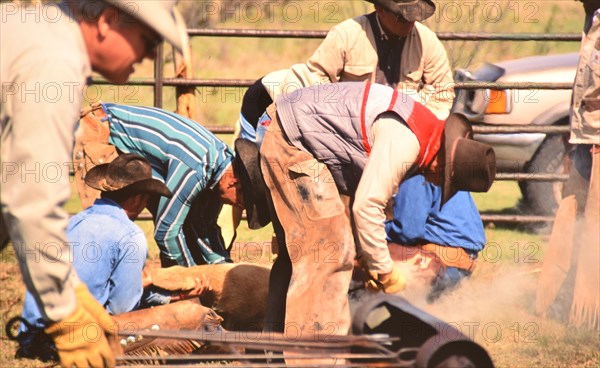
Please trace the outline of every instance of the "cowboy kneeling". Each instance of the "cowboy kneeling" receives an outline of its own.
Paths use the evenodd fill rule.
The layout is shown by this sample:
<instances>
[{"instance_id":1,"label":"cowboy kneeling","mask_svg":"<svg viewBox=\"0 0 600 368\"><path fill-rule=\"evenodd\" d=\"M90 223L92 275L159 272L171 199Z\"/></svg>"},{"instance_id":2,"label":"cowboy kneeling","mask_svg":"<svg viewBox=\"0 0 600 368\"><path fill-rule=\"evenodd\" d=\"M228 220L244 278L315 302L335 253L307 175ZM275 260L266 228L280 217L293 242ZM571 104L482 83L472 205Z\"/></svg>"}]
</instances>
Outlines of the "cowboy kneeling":
<instances>
[{"instance_id":1,"label":"cowboy kneeling","mask_svg":"<svg viewBox=\"0 0 600 368\"><path fill-rule=\"evenodd\" d=\"M436 118L433 113L407 96L386 86L354 82L305 88L280 97L267 111L268 118L261 121L266 130L260 149L263 176L269 190L276 216L272 216L279 244L285 244L272 269L266 327L278 331L302 332L302 337L320 334L347 334L350 326L350 316L347 295L355 257L355 236L360 263L374 276L374 280L387 294L403 290L404 283L387 247L384 210L399 184L408 173L434 171L444 184L443 204L458 190L487 191L495 177L495 157L492 147L470 140L471 128L464 116L453 114L445 122ZM467 164L469 170L464 170L461 164Z\"/></svg>"},{"instance_id":2,"label":"cowboy kneeling","mask_svg":"<svg viewBox=\"0 0 600 368\"><path fill-rule=\"evenodd\" d=\"M77 290L78 296L87 300L95 301L90 303L98 306L97 314L105 315L105 323L116 332L117 324L106 313L115 316L147 306L160 305L197 296L203 292L206 286L198 280L194 290L172 294L151 286L151 282L142 273L148 253L148 247L144 232L133 222L146 206L150 195L157 195L171 198L172 194L165 184L152 178L150 163L142 157L135 154L122 154L109 164L98 165L89 171L85 179L86 183L102 193L92 206L72 217L67 228L67 236L70 243L74 266L83 284ZM55 325L47 326L31 294L27 293L24 303L22 317L25 322L21 324L18 338L19 342L17 357L36 358L43 360L57 360L56 349L60 353L65 344L56 340L56 347L48 340L46 334L53 336L69 330L68 326ZM203 319L204 315L198 315L197 319ZM71 323L82 322L74 319Z\"/></svg>"}]
</instances>

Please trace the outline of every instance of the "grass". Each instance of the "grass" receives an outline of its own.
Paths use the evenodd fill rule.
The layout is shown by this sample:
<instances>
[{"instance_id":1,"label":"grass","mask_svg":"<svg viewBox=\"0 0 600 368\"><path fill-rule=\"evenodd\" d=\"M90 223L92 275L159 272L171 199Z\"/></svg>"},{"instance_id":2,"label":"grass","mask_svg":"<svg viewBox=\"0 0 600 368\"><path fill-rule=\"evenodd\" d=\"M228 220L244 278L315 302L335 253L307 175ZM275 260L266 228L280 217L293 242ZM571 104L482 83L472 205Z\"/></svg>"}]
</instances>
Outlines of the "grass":
<instances>
[{"instance_id":1,"label":"grass","mask_svg":"<svg viewBox=\"0 0 600 368\"><path fill-rule=\"evenodd\" d=\"M568 328L561 322L536 316L533 310L537 279L542 260L546 236L513 228L490 225L486 227L487 244L479 259L479 264L470 280L461 287L440 299L436 304L426 304L422 298L406 296L411 302L447 322L486 348L498 367L597 367L600 362L600 341L597 334ZM12 247L6 247L0 254L0 322L3 326L11 316L19 315L24 291ZM257 231L248 230L246 224L242 222L232 256L237 261L268 263L273 261L268 246L272 231L270 226ZM489 193L473 195L480 209L502 211L516 206L521 197L516 184L508 182L496 182ZM7 340L5 330L0 331L0 367L45 367L44 362L13 359L17 344ZM144 230L150 243L150 262L157 262L158 251L152 237L153 225L148 221L137 221ZM66 206L69 211L78 211L79 201L73 197Z\"/></svg>"},{"instance_id":2,"label":"grass","mask_svg":"<svg viewBox=\"0 0 600 368\"><path fill-rule=\"evenodd\" d=\"M514 33L580 33L583 27L583 11L581 3L572 0L526 1L493 1L477 0L463 1L436 1L438 11L424 23L437 32ZM268 1L236 1L232 2L216 1L197 2L184 0L180 6L191 27L291 30L327 30L341 21L373 10L373 5L362 0ZM193 52L192 78L257 79L270 72L287 68L296 63L303 63L310 57L322 40L316 39L290 39L223 37L193 37L191 41ZM487 41L442 41L448 55L452 69L473 69L485 62L495 62L535 55L556 54L579 51L579 42ZM224 88L198 87L196 91L195 108L197 120L205 125L231 126L238 119L244 88ZM153 105L152 89L147 87L90 86L86 97L133 104ZM133 79L153 78L153 62L147 61L137 67ZM166 77L174 76L171 47L166 45L163 56L166 61L164 72ZM175 88L164 88L164 109L175 110Z\"/></svg>"}]
</instances>

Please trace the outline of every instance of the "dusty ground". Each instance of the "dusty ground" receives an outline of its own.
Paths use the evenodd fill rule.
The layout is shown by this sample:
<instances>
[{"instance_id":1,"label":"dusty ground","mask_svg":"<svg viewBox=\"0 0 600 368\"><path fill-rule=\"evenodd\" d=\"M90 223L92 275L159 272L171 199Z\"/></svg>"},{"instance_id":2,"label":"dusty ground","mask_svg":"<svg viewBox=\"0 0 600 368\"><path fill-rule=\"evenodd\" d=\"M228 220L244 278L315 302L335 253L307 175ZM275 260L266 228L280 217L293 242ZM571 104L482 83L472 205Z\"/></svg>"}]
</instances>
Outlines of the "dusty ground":
<instances>
[{"instance_id":1,"label":"dusty ground","mask_svg":"<svg viewBox=\"0 0 600 368\"><path fill-rule=\"evenodd\" d=\"M404 294L411 302L447 322L485 347L498 367L598 367L600 363L600 340L598 334L569 329L558 321L535 316L533 310L536 282L540 264L528 256L519 255L516 263L512 253L509 261L497 259L498 252L508 252L511 248L499 247L495 255L489 254L479 265L471 280L433 305L425 303L423 289L416 287L409 288ZM1 253L0 274L1 291L0 306L0 322L3 327L8 320L20 312L23 290L18 269L14 261L12 249L8 248ZM0 367L43 367L49 365L38 361L17 360L13 358L16 347L15 343L7 339L4 327L0 336ZM238 259L268 262L269 256L267 250L255 245L249 246L241 245L235 254Z\"/></svg>"}]
</instances>

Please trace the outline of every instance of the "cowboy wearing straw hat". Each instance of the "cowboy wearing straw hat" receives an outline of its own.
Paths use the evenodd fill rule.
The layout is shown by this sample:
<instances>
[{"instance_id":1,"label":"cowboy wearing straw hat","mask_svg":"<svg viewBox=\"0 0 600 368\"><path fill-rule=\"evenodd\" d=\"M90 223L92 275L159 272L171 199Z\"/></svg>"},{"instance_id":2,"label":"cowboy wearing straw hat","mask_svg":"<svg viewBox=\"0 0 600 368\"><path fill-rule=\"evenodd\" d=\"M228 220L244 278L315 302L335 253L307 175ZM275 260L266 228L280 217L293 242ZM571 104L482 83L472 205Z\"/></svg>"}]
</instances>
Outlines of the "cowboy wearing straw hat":
<instances>
[{"instance_id":1,"label":"cowboy wearing straw hat","mask_svg":"<svg viewBox=\"0 0 600 368\"><path fill-rule=\"evenodd\" d=\"M133 65L154 56L156 46L163 38L183 52L188 48L184 25L174 8L175 1L107 0L70 0L63 3L48 3L31 10L25 4L8 2L1 5L2 21L0 25L0 82L5 86L0 104L2 132L0 156L4 170L0 196L3 218L19 259L24 281L42 311L45 320L59 327L74 320L81 326L93 324L108 335L112 333L109 316L87 293L70 265L70 251L65 234L67 215L61 206L69 197L69 177L66 163L70 162L74 125L78 119L84 89L93 69L112 82L125 83L134 70ZM62 366L95 366L114 365L115 361L104 334L92 342L83 335L85 329L54 328L56 340L73 330L73 339L64 339L58 350ZM24 173L38 172L41 167L55 167L59 172L52 177L28 175ZM61 257L44 254L45 244L59 244Z\"/></svg>"},{"instance_id":2,"label":"cowboy wearing straw hat","mask_svg":"<svg viewBox=\"0 0 600 368\"><path fill-rule=\"evenodd\" d=\"M92 296L112 315L129 312L137 307L142 296L143 288L142 272L148 252L147 242L144 232L133 222L145 207L150 196L157 195L170 198L172 194L165 184L158 180L152 178L150 163L142 157L134 154L123 154L110 163L96 166L88 174L86 178L87 184L101 191L102 195L92 206L72 217L67 228L67 234L72 246L73 265L79 276L90 292L86 297ZM17 356L45 359L54 357L55 353L42 332L47 326L31 294L27 293L24 302L22 317L27 323L21 324L18 339L20 344ZM54 324L45 331L51 335L55 333L58 325Z\"/></svg>"}]
</instances>

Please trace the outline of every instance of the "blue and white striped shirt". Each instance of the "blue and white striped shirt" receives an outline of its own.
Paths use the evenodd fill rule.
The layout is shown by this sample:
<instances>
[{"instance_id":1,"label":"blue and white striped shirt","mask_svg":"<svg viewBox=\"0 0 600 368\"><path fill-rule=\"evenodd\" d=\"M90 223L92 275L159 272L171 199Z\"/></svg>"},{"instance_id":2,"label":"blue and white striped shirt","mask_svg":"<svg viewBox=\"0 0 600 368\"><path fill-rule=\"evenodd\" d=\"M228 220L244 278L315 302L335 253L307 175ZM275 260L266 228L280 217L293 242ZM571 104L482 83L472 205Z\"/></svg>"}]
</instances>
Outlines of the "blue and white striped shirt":
<instances>
[{"instance_id":1,"label":"blue and white striped shirt","mask_svg":"<svg viewBox=\"0 0 600 368\"><path fill-rule=\"evenodd\" d=\"M164 182L173 194L173 198L161 197L155 221L155 238L163 256L184 266L192 266L198 263L198 258L193 256L195 249L190 250L189 245L195 242L207 263L218 263L229 259L219 229L216 223L222 205L216 187L224 172L233 160L234 154L231 148L197 122L177 114L153 107L136 107L113 104L103 104L110 126L110 135L109 142L125 153L134 153L145 157L152 165L153 177ZM190 218L188 234L192 233L195 239L185 239L184 226L193 202L198 201L201 196L202 201L194 206L193 224Z\"/></svg>"}]
</instances>

